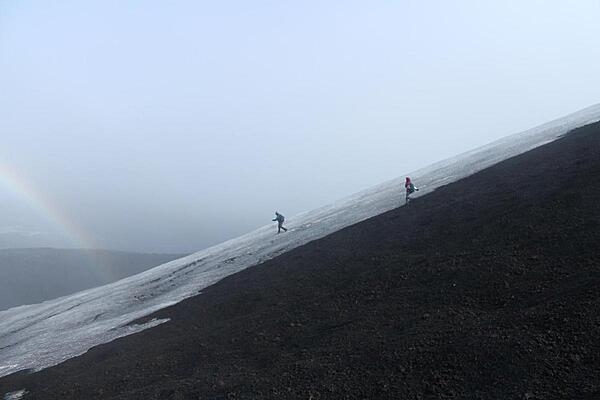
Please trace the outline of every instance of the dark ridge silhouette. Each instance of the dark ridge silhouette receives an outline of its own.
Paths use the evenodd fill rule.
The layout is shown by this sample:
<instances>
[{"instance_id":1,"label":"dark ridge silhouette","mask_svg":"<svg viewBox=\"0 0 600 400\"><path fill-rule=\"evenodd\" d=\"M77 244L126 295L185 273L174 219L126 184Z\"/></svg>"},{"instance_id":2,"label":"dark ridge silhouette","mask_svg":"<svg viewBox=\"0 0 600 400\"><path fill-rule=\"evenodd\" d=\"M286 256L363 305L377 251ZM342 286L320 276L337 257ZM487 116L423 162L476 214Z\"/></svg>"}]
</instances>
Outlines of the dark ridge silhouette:
<instances>
[{"instance_id":1,"label":"dark ridge silhouette","mask_svg":"<svg viewBox=\"0 0 600 400\"><path fill-rule=\"evenodd\" d=\"M26 388L31 399L485 399L600 399L600 122L575 130L561 139L505 161L412 201L410 207L401 207L352 226L226 278L195 296L149 317L172 318L167 324L93 348L83 355L37 373L20 373L0 379L0 393Z\"/></svg>"},{"instance_id":2,"label":"dark ridge silhouette","mask_svg":"<svg viewBox=\"0 0 600 400\"><path fill-rule=\"evenodd\" d=\"M176 254L149 254L104 250L60 249L47 248L22 248L18 249L0 249L0 310L26 304L33 304L74 293L82 290L99 286L133 275L183 256Z\"/></svg>"}]
</instances>

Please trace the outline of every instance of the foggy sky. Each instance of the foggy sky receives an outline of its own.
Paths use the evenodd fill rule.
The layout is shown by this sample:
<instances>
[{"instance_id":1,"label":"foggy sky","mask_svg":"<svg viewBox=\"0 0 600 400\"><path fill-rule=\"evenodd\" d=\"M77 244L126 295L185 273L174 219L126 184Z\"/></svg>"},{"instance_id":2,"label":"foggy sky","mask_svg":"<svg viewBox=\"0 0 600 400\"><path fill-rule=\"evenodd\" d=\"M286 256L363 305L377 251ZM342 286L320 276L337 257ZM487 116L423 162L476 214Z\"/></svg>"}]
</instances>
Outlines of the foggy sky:
<instances>
[{"instance_id":1,"label":"foggy sky","mask_svg":"<svg viewBox=\"0 0 600 400\"><path fill-rule=\"evenodd\" d=\"M352 193L486 143L600 102L600 1L452 1L293 1L55 1L0 0L0 165L11 170L60 214L75 223L98 247L149 252L193 252L271 222L275 209L288 216L322 206ZM58 223L0 179L0 247L43 246L78 247Z\"/></svg>"}]
</instances>

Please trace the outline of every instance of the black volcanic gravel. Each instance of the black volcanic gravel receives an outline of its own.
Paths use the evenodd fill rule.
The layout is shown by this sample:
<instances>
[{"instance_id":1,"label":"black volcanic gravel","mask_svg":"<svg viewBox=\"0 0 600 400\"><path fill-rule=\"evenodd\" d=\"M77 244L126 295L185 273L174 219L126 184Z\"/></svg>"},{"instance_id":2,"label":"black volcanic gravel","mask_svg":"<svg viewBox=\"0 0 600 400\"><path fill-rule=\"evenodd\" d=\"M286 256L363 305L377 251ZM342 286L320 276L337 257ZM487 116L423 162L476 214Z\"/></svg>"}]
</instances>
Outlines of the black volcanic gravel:
<instances>
[{"instance_id":1,"label":"black volcanic gravel","mask_svg":"<svg viewBox=\"0 0 600 400\"><path fill-rule=\"evenodd\" d=\"M564 138L503 162L413 201L409 207L401 207L350 227L224 279L197 296L150 316L171 318L170 323L96 347L81 356L34 374L21 373L0 379L0 393L26 388L30 399L510 399L600 399L600 123L575 130Z\"/></svg>"}]
</instances>

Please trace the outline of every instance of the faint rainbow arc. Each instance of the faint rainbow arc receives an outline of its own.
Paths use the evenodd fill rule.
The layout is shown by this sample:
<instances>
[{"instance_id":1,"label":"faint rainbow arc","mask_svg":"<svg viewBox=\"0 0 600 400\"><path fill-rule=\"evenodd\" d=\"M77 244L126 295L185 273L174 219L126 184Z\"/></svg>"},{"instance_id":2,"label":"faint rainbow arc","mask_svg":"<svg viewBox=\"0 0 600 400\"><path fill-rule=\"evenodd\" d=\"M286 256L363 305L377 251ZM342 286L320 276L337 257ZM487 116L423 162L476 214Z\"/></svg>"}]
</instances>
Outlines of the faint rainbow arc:
<instances>
[{"instance_id":1,"label":"faint rainbow arc","mask_svg":"<svg viewBox=\"0 0 600 400\"><path fill-rule=\"evenodd\" d=\"M34 187L26 178L21 175L13 168L4 163L0 163L0 187L4 188L14 196L25 202L42 217L62 232L75 247L87 249L98 249L96 241L63 211L51 201L48 197Z\"/></svg>"}]
</instances>

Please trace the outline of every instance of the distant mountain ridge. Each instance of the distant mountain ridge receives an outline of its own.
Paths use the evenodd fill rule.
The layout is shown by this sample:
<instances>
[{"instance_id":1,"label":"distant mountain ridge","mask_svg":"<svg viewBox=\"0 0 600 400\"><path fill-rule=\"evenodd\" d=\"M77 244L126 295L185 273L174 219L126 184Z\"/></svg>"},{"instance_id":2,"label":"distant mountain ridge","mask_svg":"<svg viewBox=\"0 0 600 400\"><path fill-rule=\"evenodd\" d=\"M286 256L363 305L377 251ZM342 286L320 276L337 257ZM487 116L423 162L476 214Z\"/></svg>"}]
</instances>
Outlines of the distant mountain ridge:
<instances>
[{"instance_id":1,"label":"distant mountain ridge","mask_svg":"<svg viewBox=\"0 0 600 400\"><path fill-rule=\"evenodd\" d=\"M0 310L26 304L33 304L63 296L116 281L123 278L142 272L151 268L184 256L179 254L150 254L105 250L63 249L48 248L20 248L16 249L0 249Z\"/></svg>"}]
</instances>

